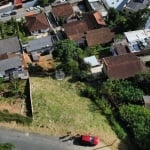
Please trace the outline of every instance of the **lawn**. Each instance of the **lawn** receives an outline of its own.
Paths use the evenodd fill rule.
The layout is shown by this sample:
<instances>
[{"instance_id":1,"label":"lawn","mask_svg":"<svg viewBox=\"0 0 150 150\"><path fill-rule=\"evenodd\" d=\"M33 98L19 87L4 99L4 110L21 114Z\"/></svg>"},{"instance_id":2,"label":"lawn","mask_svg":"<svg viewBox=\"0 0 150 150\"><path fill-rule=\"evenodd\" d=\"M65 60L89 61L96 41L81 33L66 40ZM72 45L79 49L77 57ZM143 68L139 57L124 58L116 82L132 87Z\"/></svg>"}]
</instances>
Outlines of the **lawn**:
<instances>
[{"instance_id":1,"label":"lawn","mask_svg":"<svg viewBox=\"0 0 150 150\"><path fill-rule=\"evenodd\" d=\"M52 77L47 78L31 77L30 79L31 83L32 95L33 112L34 120L32 126L33 130L38 130L38 132L46 132L47 134L56 135L62 135L66 134L67 131L71 131L73 135L74 134L89 134L98 135L101 139L101 140L109 144L115 140L116 136L105 117L97 110L96 109L91 101L87 98L82 97L79 95L78 88L77 84L73 83L69 83L68 81L57 81L51 78Z\"/></svg>"}]
</instances>

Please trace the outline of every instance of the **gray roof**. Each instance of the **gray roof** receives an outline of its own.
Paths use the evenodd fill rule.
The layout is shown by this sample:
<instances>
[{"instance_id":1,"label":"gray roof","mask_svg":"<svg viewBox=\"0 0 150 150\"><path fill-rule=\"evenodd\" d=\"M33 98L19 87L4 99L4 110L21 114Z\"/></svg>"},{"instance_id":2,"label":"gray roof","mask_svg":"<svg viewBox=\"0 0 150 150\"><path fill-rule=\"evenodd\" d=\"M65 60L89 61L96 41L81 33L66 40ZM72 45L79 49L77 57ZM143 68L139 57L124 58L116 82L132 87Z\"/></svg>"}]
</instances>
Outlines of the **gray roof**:
<instances>
[{"instance_id":1,"label":"gray roof","mask_svg":"<svg viewBox=\"0 0 150 150\"><path fill-rule=\"evenodd\" d=\"M10 52L17 52L21 51L21 47L18 37L13 37L9 38L0 40L0 54L2 54Z\"/></svg>"},{"instance_id":2,"label":"gray roof","mask_svg":"<svg viewBox=\"0 0 150 150\"><path fill-rule=\"evenodd\" d=\"M48 37L44 37L32 40L28 42L26 49L28 52L36 51L41 50L44 48L51 47L53 46L52 37L50 36L46 36Z\"/></svg>"},{"instance_id":3,"label":"gray roof","mask_svg":"<svg viewBox=\"0 0 150 150\"><path fill-rule=\"evenodd\" d=\"M148 95L144 96L143 95L143 99L144 101L145 107L150 109L150 96Z\"/></svg>"},{"instance_id":4,"label":"gray roof","mask_svg":"<svg viewBox=\"0 0 150 150\"><path fill-rule=\"evenodd\" d=\"M84 58L84 62L91 65L91 67L97 66L101 64L97 61L97 60L95 56L89 56L91 57L86 57Z\"/></svg>"},{"instance_id":5,"label":"gray roof","mask_svg":"<svg viewBox=\"0 0 150 150\"><path fill-rule=\"evenodd\" d=\"M0 73L1 75L5 75L5 71L10 69L17 68L21 66L22 66L21 56L20 58L20 56L16 56L14 57L13 57L6 59L0 61Z\"/></svg>"},{"instance_id":6,"label":"gray roof","mask_svg":"<svg viewBox=\"0 0 150 150\"><path fill-rule=\"evenodd\" d=\"M146 7L150 6L150 1L148 0L140 0L134 1L136 0L132 0L125 6L129 9L131 9L131 10L136 12L137 11L141 9L148 8Z\"/></svg>"}]
</instances>

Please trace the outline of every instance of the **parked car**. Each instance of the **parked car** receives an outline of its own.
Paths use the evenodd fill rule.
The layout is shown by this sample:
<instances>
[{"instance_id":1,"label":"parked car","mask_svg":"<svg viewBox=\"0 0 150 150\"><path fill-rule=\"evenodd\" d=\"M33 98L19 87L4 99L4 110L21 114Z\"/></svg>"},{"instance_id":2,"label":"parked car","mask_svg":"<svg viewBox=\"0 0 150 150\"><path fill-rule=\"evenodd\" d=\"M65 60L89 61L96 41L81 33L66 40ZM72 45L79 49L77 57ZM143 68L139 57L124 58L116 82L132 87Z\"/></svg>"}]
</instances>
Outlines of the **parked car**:
<instances>
[{"instance_id":1,"label":"parked car","mask_svg":"<svg viewBox=\"0 0 150 150\"><path fill-rule=\"evenodd\" d=\"M34 7L30 7L29 10L32 11L34 10Z\"/></svg>"},{"instance_id":2,"label":"parked car","mask_svg":"<svg viewBox=\"0 0 150 150\"><path fill-rule=\"evenodd\" d=\"M10 15L8 14L4 13L0 16L2 17L6 17Z\"/></svg>"},{"instance_id":3,"label":"parked car","mask_svg":"<svg viewBox=\"0 0 150 150\"><path fill-rule=\"evenodd\" d=\"M85 135L81 135L81 144L85 145L94 146L100 143L98 142L100 141L98 137L96 136Z\"/></svg>"},{"instance_id":4,"label":"parked car","mask_svg":"<svg viewBox=\"0 0 150 150\"><path fill-rule=\"evenodd\" d=\"M30 11L28 7L26 10L28 13Z\"/></svg>"},{"instance_id":5,"label":"parked car","mask_svg":"<svg viewBox=\"0 0 150 150\"><path fill-rule=\"evenodd\" d=\"M12 15L16 15L18 13L15 11L13 11L9 14Z\"/></svg>"}]
</instances>

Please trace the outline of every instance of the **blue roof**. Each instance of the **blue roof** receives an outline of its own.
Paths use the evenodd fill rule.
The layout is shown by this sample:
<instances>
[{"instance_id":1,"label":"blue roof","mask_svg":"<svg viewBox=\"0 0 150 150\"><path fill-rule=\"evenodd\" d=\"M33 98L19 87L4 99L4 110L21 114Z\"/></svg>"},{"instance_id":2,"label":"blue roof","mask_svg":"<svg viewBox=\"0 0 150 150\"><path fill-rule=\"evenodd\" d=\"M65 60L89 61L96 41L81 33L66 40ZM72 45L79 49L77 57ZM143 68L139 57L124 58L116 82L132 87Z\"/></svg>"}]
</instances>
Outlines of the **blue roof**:
<instances>
[{"instance_id":1,"label":"blue roof","mask_svg":"<svg viewBox=\"0 0 150 150\"><path fill-rule=\"evenodd\" d=\"M84 58L84 62L91 65L91 67L97 66L101 64L97 61L97 60L95 56L89 56L91 57L86 57Z\"/></svg>"}]
</instances>

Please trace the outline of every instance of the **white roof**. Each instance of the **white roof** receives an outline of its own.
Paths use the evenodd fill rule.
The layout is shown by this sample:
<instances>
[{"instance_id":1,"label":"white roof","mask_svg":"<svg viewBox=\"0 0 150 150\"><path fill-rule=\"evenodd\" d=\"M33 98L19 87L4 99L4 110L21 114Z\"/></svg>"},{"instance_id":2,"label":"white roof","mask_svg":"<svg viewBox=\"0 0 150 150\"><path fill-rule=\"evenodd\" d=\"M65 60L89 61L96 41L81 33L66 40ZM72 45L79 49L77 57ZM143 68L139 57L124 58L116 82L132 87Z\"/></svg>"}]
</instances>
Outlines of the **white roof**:
<instances>
[{"instance_id":1,"label":"white roof","mask_svg":"<svg viewBox=\"0 0 150 150\"><path fill-rule=\"evenodd\" d=\"M129 43L130 41L131 43L137 41L147 38L150 38L150 29L147 29L143 30L139 30L127 32L124 32L124 34L126 37Z\"/></svg>"},{"instance_id":2,"label":"white roof","mask_svg":"<svg viewBox=\"0 0 150 150\"><path fill-rule=\"evenodd\" d=\"M120 10L121 10L127 1L128 0L103 0L103 1L106 6L106 7L110 8L111 7L116 8Z\"/></svg>"},{"instance_id":3,"label":"white roof","mask_svg":"<svg viewBox=\"0 0 150 150\"><path fill-rule=\"evenodd\" d=\"M97 66L101 64L97 61L97 60L95 56L89 56L91 57L86 57L84 58L84 62L91 65L91 67Z\"/></svg>"}]
</instances>

